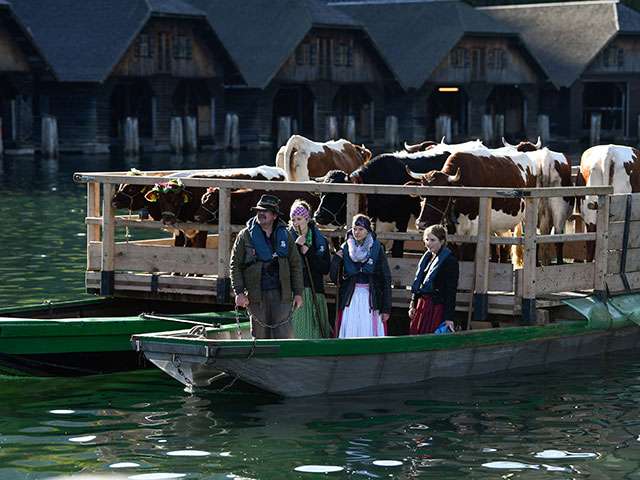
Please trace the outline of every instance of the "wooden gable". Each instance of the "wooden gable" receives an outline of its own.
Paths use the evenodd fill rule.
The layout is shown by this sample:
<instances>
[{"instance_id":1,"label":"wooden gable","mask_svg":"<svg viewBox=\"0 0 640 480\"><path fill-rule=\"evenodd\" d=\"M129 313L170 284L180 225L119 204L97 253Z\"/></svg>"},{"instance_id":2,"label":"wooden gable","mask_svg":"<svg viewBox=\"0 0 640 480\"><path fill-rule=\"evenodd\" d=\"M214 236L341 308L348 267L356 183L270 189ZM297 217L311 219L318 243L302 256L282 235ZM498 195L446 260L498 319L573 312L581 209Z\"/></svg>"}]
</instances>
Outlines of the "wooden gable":
<instances>
[{"instance_id":1,"label":"wooden gable","mask_svg":"<svg viewBox=\"0 0 640 480\"><path fill-rule=\"evenodd\" d=\"M277 80L288 83L308 83L325 80L340 83L367 83L382 82L382 76L379 65L368 41L359 32L344 30L314 29L306 36L286 61L276 76Z\"/></svg>"},{"instance_id":2,"label":"wooden gable","mask_svg":"<svg viewBox=\"0 0 640 480\"><path fill-rule=\"evenodd\" d=\"M464 37L443 59L429 78L429 82L435 83L464 84L479 81L491 84L503 84L508 85L526 83L536 83L538 78L532 66L528 61L513 44L512 39L504 37Z\"/></svg>"},{"instance_id":3,"label":"wooden gable","mask_svg":"<svg viewBox=\"0 0 640 480\"><path fill-rule=\"evenodd\" d=\"M30 68L28 60L25 54L19 46L8 30L4 27L0 25L0 72L29 72Z\"/></svg>"},{"instance_id":4,"label":"wooden gable","mask_svg":"<svg viewBox=\"0 0 640 480\"><path fill-rule=\"evenodd\" d=\"M618 36L608 45L601 50L585 71L585 73L608 74L617 74L640 73L640 36Z\"/></svg>"},{"instance_id":5,"label":"wooden gable","mask_svg":"<svg viewBox=\"0 0 640 480\"><path fill-rule=\"evenodd\" d=\"M180 78L207 78L222 76L222 69L205 37L198 33L202 31L201 22L195 22L179 19L151 19L138 35L112 73L115 76L132 76L145 77L164 74Z\"/></svg>"}]
</instances>

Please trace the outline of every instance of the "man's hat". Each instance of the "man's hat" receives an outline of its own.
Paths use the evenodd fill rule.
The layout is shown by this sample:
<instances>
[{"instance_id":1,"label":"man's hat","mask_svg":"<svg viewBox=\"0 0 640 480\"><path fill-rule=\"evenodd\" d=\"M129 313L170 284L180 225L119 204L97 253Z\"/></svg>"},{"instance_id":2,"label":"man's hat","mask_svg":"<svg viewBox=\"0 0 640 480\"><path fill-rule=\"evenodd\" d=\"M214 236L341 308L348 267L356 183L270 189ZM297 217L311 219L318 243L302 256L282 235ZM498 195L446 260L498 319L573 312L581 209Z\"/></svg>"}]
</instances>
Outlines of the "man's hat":
<instances>
[{"instance_id":1,"label":"man's hat","mask_svg":"<svg viewBox=\"0 0 640 480\"><path fill-rule=\"evenodd\" d=\"M283 215L279 210L280 199L273 195L264 194L266 195L262 195L258 203L255 207L251 207L251 210L269 210L278 215Z\"/></svg>"}]
</instances>

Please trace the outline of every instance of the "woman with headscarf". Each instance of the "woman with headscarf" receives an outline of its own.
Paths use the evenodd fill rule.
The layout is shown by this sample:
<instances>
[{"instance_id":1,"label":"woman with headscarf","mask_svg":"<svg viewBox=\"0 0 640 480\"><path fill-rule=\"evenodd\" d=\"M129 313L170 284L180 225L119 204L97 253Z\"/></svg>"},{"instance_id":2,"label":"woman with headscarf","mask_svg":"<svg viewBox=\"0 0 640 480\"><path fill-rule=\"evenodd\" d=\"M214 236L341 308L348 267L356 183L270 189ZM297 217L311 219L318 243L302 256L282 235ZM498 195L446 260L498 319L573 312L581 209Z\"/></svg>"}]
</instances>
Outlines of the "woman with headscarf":
<instances>
[{"instance_id":1,"label":"woman with headscarf","mask_svg":"<svg viewBox=\"0 0 640 480\"><path fill-rule=\"evenodd\" d=\"M353 217L352 228L347 234L345 242L333 257L330 270L331 281L339 285L338 302L338 316L336 324L336 336L340 338L386 336L386 323L389 317L391 308L391 275L384 249L377 239L369 217L360 214Z\"/></svg>"},{"instance_id":2,"label":"woman with headscarf","mask_svg":"<svg viewBox=\"0 0 640 480\"><path fill-rule=\"evenodd\" d=\"M312 214L309 204L303 200L298 199L291 205L289 230L294 239L302 259L304 285L303 296L303 306L294 312L294 338L319 338L328 337L330 330L328 322L328 317L323 278L329 272L330 260L328 243L311 218ZM315 291L316 300L312 299Z\"/></svg>"}]
</instances>

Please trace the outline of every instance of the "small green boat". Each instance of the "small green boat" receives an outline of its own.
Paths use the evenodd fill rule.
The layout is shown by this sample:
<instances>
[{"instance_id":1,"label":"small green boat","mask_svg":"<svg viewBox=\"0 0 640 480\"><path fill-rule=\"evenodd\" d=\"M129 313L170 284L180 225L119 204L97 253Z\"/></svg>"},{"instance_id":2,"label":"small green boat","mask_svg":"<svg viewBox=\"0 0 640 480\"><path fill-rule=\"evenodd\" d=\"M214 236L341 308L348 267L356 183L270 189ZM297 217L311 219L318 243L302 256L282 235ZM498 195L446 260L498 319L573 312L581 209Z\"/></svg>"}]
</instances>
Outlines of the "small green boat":
<instances>
[{"instance_id":1,"label":"small green boat","mask_svg":"<svg viewBox=\"0 0 640 480\"><path fill-rule=\"evenodd\" d=\"M142 368L148 364L141 355L131 350L129 341L133 334L157 332L187 327L207 327L214 333L226 329L222 325L232 323L233 328L237 328L235 314L227 312L197 312L198 307L211 309L211 306L190 306L191 314L175 314L175 309L186 306L178 305L147 304L137 300L95 298L84 300L5 308L0 309L0 374L40 376L73 376L90 375ZM163 314L145 314L153 306Z\"/></svg>"},{"instance_id":2,"label":"small green boat","mask_svg":"<svg viewBox=\"0 0 640 480\"><path fill-rule=\"evenodd\" d=\"M369 388L414 383L440 377L460 377L491 373L558 362L569 362L578 358L637 348L640 344L640 329L636 323L638 314L620 315L621 302L612 308L613 315L606 313L606 307L597 308L597 300L581 299L583 309L591 309L587 319L554 321L545 325L515 326L430 335L316 340L290 339L284 340L220 339L213 330L203 329L197 337L185 331L133 335L131 342L134 349L168 374L190 388L219 388L220 371L228 375L223 380L228 383L238 380L285 397L294 397L345 392Z\"/></svg>"}]
</instances>

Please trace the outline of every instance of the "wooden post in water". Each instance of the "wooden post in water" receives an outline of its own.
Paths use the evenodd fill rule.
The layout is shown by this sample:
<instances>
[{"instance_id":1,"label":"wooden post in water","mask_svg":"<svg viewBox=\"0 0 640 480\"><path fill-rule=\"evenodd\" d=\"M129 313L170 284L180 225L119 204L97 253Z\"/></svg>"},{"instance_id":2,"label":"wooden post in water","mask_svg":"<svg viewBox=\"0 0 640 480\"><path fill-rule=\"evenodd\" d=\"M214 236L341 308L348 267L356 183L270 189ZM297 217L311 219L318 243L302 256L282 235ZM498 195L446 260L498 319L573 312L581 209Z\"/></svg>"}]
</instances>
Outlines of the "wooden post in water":
<instances>
[{"instance_id":1,"label":"wooden post in water","mask_svg":"<svg viewBox=\"0 0 640 480\"><path fill-rule=\"evenodd\" d=\"M180 117L172 117L170 127L170 143L172 152L178 154L182 153L184 142L183 126L182 121Z\"/></svg>"},{"instance_id":2,"label":"wooden post in water","mask_svg":"<svg viewBox=\"0 0 640 480\"><path fill-rule=\"evenodd\" d=\"M536 302L535 298L536 284L536 265L537 261L536 242L537 216L539 205L539 198L525 198L524 250L522 296L522 301L521 323L525 325L536 323Z\"/></svg>"},{"instance_id":3,"label":"wooden post in water","mask_svg":"<svg viewBox=\"0 0 640 480\"><path fill-rule=\"evenodd\" d=\"M230 204L230 197L231 189L224 187L219 187L219 213L218 248L218 262L216 292L216 299L217 303L227 303L230 299L230 274L229 267L230 263L231 243Z\"/></svg>"},{"instance_id":4,"label":"wooden post in water","mask_svg":"<svg viewBox=\"0 0 640 480\"><path fill-rule=\"evenodd\" d=\"M197 124L196 117L191 116L187 116L183 118L184 145L184 149L185 153L196 153L198 149L197 144Z\"/></svg>"},{"instance_id":5,"label":"wooden post in water","mask_svg":"<svg viewBox=\"0 0 640 480\"><path fill-rule=\"evenodd\" d=\"M488 294L489 272L490 240L491 198L481 197L479 200L479 213L477 238L474 273L475 277L473 282L475 287L471 293L473 296L473 319L476 321L488 321Z\"/></svg>"},{"instance_id":6,"label":"wooden post in water","mask_svg":"<svg viewBox=\"0 0 640 480\"><path fill-rule=\"evenodd\" d=\"M103 187L102 236L101 276L101 282L100 293L104 296L112 296L114 292L115 251L115 211L111 203L111 200L114 194L114 185L106 182Z\"/></svg>"},{"instance_id":7,"label":"wooden post in water","mask_svg":"<svg viewBox=\"0 0 640 480\"><path fill-rule=\"evenodd\" d=\"M594 293L601 301L606 302L606 290L605 277L607 270L608 236L610 200L610 195L599 195L597 203L596 232L596 240L594 260L595 264L594 279Z\"/></svg>"}]
</instances>

